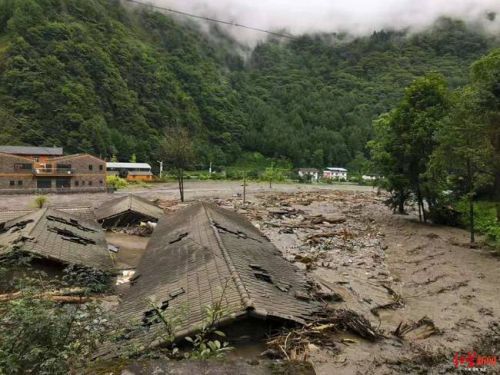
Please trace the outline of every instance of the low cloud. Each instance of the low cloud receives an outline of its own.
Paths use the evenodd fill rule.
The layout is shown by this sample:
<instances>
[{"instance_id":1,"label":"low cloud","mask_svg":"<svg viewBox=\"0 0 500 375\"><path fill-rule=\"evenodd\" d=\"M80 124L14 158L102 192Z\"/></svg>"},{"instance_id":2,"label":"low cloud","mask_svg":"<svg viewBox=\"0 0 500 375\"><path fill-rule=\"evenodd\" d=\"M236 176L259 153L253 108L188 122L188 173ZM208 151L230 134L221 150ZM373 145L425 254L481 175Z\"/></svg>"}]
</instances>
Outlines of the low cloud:
<instances>
[{"instance_id":1,"label":"low cloud","mask_svg":"<svg viewBox=\"0 0 500 375\"><path fill-rule=\"evenodd\" d=\"M346 31L355 35L361 35L382 29L397 29L410 28L414 30L420 30L429 26L440 17L445 16L462 19L470 23L481 24L490 31L500 32L500 17L494 17L494 13L500 13L500 0L333 0L201 0L152 0L153 4L200 15L269 30L285 30L290 33L297 34L320 32L337 32ZM265 34L236 27L225 26L231 34L242 41L254 41L265 37Z\"/></svg>"}]
</instances>

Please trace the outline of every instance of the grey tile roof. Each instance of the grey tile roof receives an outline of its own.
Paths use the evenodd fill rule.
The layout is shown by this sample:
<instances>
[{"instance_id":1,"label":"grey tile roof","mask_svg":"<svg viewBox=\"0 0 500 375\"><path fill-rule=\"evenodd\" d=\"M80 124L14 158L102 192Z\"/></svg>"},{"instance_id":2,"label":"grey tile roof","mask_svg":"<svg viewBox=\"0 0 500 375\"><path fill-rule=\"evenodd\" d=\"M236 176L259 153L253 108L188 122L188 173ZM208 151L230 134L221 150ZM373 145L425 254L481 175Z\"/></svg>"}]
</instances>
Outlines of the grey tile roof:
<instances>
[{"instance_id":1,"label":"grey tile roof","mask_svg":"<svg viewBox=\"0 0 500 375\"><path fill-rule=\"evenodd\" d=\"M33 210L11 210L7 211L0 211L0 223L4 223L11 220L15 219L33 212Z\"/></svg>"},{"instance_id":2,"label":"grey tile roof","mask_svg":"<svg viewBox=\"0 0 500 375\"><path fill-rule=\"evenodd\" d=\"M136 324L126 342L154 346L162 341L156 341L158 333L165 327L153 321L149 300L154 300L165 308L165 313L180 314L182 321L175 330L175 336L180 338L198 329L205 317L205 308L221 300L228 319L249 316L284 320L305 323L320 306L316 303L303 298L308 295L306 275L283 258L279 250L248 221L240 215L208 203L197 203L161 219L150 240L145 253L137 269L134 281L118 308L116 317L126 324Z\"/></svg>"},{"instance_id":3,"label":"grey tile roof","mask_svg":"<svg viewBox=\"0 0 500 375\"><path fill-rule=\"evenodd\" d=\"M55 210L65 212L79 218L90 221L94 222L96 221L94 211L92 207L88 207L84 206L80 207L59 207L51 207ZM35 210L11 210L7 211L0 211L0 223L12 220L33 212Z\"/></svg>"},{"instance_id":4,"label":"grey tile roof","mask_svg":"<svg viewBox=\"0 0 500 375\"><path fill-rule=\"evenodd\" d=\"M104 203L95 210L95 216L98 221L101 222L105 220L111 220L125 214L132 213L137 214L145 220L157 221L162 217L164 213L162 209L152 203L152 202L140 197L132 195L125 196L110 200Z\"/></svg>"},{"instance_id":5,"label":"grey tile roof","mask_svg":"<svg viewBox=\"0 0 500 375\"><path fill-rule=\"evenodd\" d=\"M6 254L15 248L66 264L74 264L104 270L112 270L113 262L108 250L103 230L97 223L81 219L73 215L49 208L45 208L25 215L0 224L0 255Z\"/></svg>"},{"instance_id":6,"label":"grey tile roof","mask_svg":"<svg viewBox=\"0 0 500 375\"><path fill-rule=\"evenodd\" d=\"M63 148L59 147L45 147L23 146L0 146L0 152L21 155L45 155L58 156L63 155Z\"/></svg>"},{"instance_id":7,"label":"grey tile roof","mask_svg":"<svg viewBox=\"0 0 500 375\"><path fill-rule=\"evenodd\" d=\"M96 219L93 207L83 206L81 207L53 207L55 210L67 213L76 217L87 221L96 222Z\"/></svg>"}]
</instances>

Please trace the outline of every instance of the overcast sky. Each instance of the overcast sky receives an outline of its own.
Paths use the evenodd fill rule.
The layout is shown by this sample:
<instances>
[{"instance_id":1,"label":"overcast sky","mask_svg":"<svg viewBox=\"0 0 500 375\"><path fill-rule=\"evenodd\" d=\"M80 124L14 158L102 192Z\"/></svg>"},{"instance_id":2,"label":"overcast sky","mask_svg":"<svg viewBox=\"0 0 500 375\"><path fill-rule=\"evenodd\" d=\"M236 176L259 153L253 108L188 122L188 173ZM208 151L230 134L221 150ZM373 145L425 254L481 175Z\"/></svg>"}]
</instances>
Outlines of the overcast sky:
<instances>
[{"instance_id":1,"label":"overcast sky","mask_svg":"<svg viewBox=\"0 0 500 375\"><path fill-rule=\"evenodd\" d=\"M412 27L418 30L429 25L439 17L445 15L462 18L473 23L480 19L484 20L487 12L500 12L500 0L154 0L149 2L179 10L222 19L260 28L271 29L286 29L293 33L348 31L358 35L367 33L384 28L397 28ZM266 36L256 33L234 28L240 39L252 39ZM488 27L500 32L500 13L494 22L488 22Z\"/></svg>"}]
</instances>

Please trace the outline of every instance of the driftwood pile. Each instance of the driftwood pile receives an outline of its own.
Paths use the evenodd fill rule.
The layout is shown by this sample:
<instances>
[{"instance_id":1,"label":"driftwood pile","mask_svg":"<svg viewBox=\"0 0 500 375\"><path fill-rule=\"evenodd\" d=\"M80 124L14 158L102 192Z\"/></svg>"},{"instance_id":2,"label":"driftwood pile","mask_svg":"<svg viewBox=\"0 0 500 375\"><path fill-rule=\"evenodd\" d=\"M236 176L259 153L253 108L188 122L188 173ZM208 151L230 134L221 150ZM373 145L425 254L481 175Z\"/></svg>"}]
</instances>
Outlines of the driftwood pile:
<instances>
[{"instance_id":1,"label":"driftwood pile","mask_svg":"<svg viewBox=\"0 0 500 375\"><path fill-rule=\"evenodd\" d=\"M261 355L273 358L278 358L290 360L307 360L311 351L319 347L337 351L336 346L337 342L341 342L352 341L347 339L343 340L339 340L335 333L344 332L350 332L370 341L375 341L383 337L371 324L367 319L351 310L338 309L324 317L302 327L282 332L271 337L267 342L268 349Z\"/></svg>"},{"instance_id":2,"label":"driftwood pile","mask_svg":"<svg viewBox=\"0 0 500 375\"><path fill-rule=\"evenodd\" d=\"M419 339L424 339L440 332L432 320L429 317L425 316L419 320L415 322L401 322L392 334L397 337L403 339L408 338L411 333L412 338Z\"/></svg>"}]
</instances>

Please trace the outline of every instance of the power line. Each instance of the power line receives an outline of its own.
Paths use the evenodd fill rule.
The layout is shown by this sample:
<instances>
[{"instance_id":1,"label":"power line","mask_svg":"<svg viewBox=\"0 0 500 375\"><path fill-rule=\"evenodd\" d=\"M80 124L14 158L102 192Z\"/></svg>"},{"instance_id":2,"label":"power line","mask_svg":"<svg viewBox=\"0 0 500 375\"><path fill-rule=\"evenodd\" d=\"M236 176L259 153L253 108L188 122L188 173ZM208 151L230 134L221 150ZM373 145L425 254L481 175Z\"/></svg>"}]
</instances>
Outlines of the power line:
<instances>
[{"instance_id":1,"label":"power line","mask_svg":"<svg viewBox=\"0 0 500 375\"><path fill-rule=\"evenodd\" d=\"M216 23L219 23L231 26L238 27L260 32L269 34L274 36L292 39L296 39L293 35L271 31L255 27L245 25L233 22L226 21L208 17L193 14L186 12L173 9L169 8L146 3L136 0L125 0L131 3L139 4L145 6L149 6L161 10L184 16Z\"/></svg>"}]
</instances>

